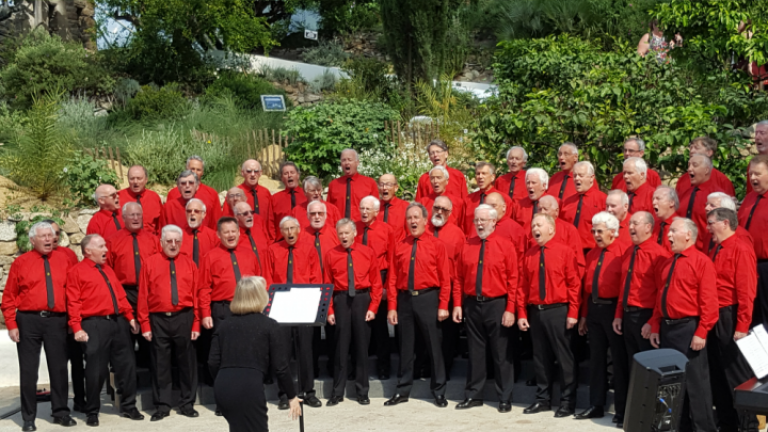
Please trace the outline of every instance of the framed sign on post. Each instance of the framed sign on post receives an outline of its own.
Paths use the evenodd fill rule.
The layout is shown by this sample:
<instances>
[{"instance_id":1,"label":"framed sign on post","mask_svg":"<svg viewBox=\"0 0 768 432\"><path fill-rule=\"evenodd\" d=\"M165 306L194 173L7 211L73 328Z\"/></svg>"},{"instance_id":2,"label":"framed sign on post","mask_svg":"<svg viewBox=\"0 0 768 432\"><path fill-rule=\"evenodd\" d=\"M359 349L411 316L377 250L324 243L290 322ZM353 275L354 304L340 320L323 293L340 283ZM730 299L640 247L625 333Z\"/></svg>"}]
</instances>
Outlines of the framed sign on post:
<instances>
[{"instance_id":1,"label":"framed sign on post","mask_svg":"<svg viewBox=\"0 0 768 432\"><path fill-rule=\"evenodd\" d=\"M261 100L262 106L264 111L286 111L286 107L283 95L261 95Z\"/></svg>"},{"instance_id":2,"label":"framed sign on post","mask_svg":"<svg viewBox=\"0 0 768 432\"><path fill-rule=\"evenodd\" d=\"M269 301L263 313L276 321L281 325L286 326L321 326L325 324L330 303L333 286L329 284L274 284L269 287Z\"/></svg>"}]
</instances>

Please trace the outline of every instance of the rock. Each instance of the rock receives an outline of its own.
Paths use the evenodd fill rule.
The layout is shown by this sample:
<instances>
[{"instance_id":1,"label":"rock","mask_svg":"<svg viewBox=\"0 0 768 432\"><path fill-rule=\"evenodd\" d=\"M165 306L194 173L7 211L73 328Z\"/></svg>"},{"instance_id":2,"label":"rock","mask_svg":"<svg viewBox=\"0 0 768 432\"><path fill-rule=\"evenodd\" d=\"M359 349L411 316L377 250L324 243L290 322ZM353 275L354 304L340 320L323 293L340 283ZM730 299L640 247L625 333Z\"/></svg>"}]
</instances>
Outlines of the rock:
<instances>
[{"instance_id":1,"label":"rock","mask_svg":"<svg viewBox=\"0 0 768 432\"><path fill-rule=\"evenodd\" d=\"M307 102L315 102L319 101L323 99L322 95L312 94L307 94L304 96L304 100Z\"/></svg>"},{"instance_id":2,"label":"rock","mask_svg":"<svg viewBox=\"0 0 768 432\"><path fill-rule=\"evenodd\" d=\"M9 222L0 222L0 241L15 241L17 237L15 229L16 224Z\"/></svg>"},{"instance_id":3,"label":"rock","mask_svg":"<svg viewBox=\"0 0 768 432\"><path fill-rule=\"evenodd\" d=\"M84 214L80 214L77 219L77 223L79 227L79 231L84 233L87 231L87 227L92 217L92 215Z\"/></svg>"},{"instance_id":4,"label":"rock","mask_svg":"<svg viewBox=\"0 0 768 432\"><path fill-rule=\"evenodd\" d=\"M62 231L68 234L71 234L81 232L80 227L77 222L73 217L69 216L64 219L64 226L62 227Z\"/></svg>"},{"instance_id":5,"label":"rock","mask_svg":"<svg viewBox=\"0 0 768 432\"><path fill-rule=\"evenodd\" d=\"M35 218L36 217L41 216L45 218L51 218L52 216L53 215L49 212L36 212L34 213L30 213L29 216L28 220L31 220Z\"/></svg>"},{"instance_id":6,"label":"rock","mask_svg":"<svg viewBox=\"0 0 768 432\"><path fill-rule=\"evenodd\" d=\"M223 206L225 201L226 201L226 197L227 191L223 191L218 194L218 197L221 205Z\"/></svg>"},{"instance_id":7,"label":"rock","mask_svg":"<svg viewBox=\"0 0 768 432\"><path fill-rule=\"evenodd\" d=\"M66 232L61 232L60 235L59 246L62 247L66 247L70 245L70 242L69 237Z\"/></svg>"},{"instance_id":8,"label":"rock","mask_svg":"<svg viewBox=\"0 0 768 432\"><path fill-rule=\"evenodd\" d=\"M300 96L297 98L297 102L302 103L306 102L305 101L305 97L304 96Z\"/></svg>"},{"instance_id":9,"label":"rock","mask_svg":"<svg viewBox=\"0 0 768 432\"><path fill-rule=\"evenodd\" d=\"M70 246L75 245L79 245L84 237L85 237L85 235L81 233L75 233L68 236L68 241L69 239Z\"/></svg>"},{"instance_id":10,"label":"rock","mask_svg":"<svg viewBox=\"0 0 768 432\"><path fill-rule=\"evenodd\" d=\"M15 255L19 250L17 245L15 241L11 242L3 241L4 242L0 242L0 255L4 255L9 256Z\"/></svg>"},{"instance_id":11,"label":"rock","mask_svg":"<svg viewBox=\"0 0 768 432\"><path fill-rule=\"evenodd\" d=\"M81 261L84 257L83 255L80 247L77 247L73 245L70 245L70 249L75 252L75 253L77 256L79 261Z\"/></svg>"},{"instance_id":12,"label":"rock","mask_svg":"<svg viewBox=\"0 0 768 432\"><path fill-rule=\"evenodd\" d=\"M290 85L286 86L285 89L284 89L286 93L295 93L296 91L296 90L293 86Z\"/></svg>"},{"instance_id":13,"label":"rock","mask_svg":"<svg viewBox=\"0 0 768 432\"><path fill-rule=\"evenodd\" d=\"M85 208L87 209L82 209L79 211L79 215L92 215L99 211L99 208Z\"/></svg>"},{"instance_id":14,"label":"rock","mask_svg":"<svg viewBox=\"0 0 768 432\"><path fill-rule=\"evenodd\" d=\"M9 256L0 256L0 266L7 268L12 264L15 259L15 257Z\"/></svg>"}]
</instances>

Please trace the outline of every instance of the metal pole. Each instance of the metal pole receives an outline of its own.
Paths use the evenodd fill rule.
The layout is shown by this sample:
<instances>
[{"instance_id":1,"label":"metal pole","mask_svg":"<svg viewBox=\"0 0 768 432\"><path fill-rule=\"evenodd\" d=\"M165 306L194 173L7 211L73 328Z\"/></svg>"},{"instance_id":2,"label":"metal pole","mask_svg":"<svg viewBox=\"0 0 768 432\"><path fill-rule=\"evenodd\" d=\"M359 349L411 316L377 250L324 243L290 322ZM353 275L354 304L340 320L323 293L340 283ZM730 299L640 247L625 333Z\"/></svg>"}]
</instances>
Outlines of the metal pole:
<instances>
[{"instance_id":1,"label":"metal pole","mask_svg":"<svg viewBox=\"0 0 768 432\"><path fill-rule=\"evenodd\" d=\"M298 327L294 326L291 329L292 335L294 342L294 346L296 357L296 361L297 379L298 383L301 383L301 354L298 333ZM300 401L301 414L299 418L300 432L304 432L304 417L303 404L301 400Z\"/></svg>"}]
</instances>

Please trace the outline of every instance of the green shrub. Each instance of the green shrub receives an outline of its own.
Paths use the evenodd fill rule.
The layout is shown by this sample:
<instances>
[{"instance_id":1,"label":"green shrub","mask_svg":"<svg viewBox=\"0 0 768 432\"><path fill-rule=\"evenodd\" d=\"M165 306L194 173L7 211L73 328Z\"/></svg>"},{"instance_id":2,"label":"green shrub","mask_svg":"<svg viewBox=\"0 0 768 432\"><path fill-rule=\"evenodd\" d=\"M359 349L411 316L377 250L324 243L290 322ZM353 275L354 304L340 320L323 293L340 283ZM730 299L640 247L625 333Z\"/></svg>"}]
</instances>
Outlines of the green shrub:
<instances>
[{"instance_id":1,"label":"green shrub","mask_svg":"<svg viewBox=\"0 0 768 432\"><path fill-rule=\"evenodd\" d=\"M262 66L258 74L262 76L268 81L273 82L283 82L288 81L289 84L296 85L300 81L305 81L298 70L281 67L274 68L267 66Z\"/></svg>"},{"instance_id":2,"label":"green shrub","mask_svg":"<svg viewBox=\"0 0 768 432\"><path fill-rule=\"evenodd\" d=\"M300 55L302 62L323 66L341 66L349 58L349 54L344 51L344 47L339 43L335 41L323 41L317 46L305 49Z\"/></svg>"},{"instance_id":3,"label":"green shrub","mask_svg":"<svg viewBox=\"0 0 768 432\"><path fill-rule=\"evenodd\" d=\"M140 91L131 99L127 103L124 110L124 115L135 120L152 119L170 119L179 117L189 112L190 104L181 92L174 85L169 85L158 89L153 86L142 86Z\"/></svg>"},{"instance_id":4,"label":"green shrub","mask_svg":"<svg viewBox=\"0 0 768 432\"><path fill-rule=\"evenodd\" d=\"M295 139L286 149L286 158L294 162L304 173L316 175L326 179L339 173L339 155L344 148L353 148L359 151L380 147L386 145L384 122L396 120L399 113L383 103L352 100L340 100L335 102L324 102L309 108L297 107L288 114L287 127L287 135Z\"/></svg>"},{"instance_id":5,"label":"green shrub","mask_svg":"<svg viewBox=\"0 0 768 432\"><path fill-rule=\"evenodd\" d=\"M46 95L64 93L85 95L104 94L112 90L114 81L98 62L98 55L86 51L79 42L63 42L57 35L50 36L45 29L41 28L30 33L20 41L18 47L9 57L9 64L0 71L0 96L10 99L15 108L27 108L32 105L34 95Z\"/></svg>"},{"instance_id":6,"label":"green shrub","mask_svg":"<svg viewBox=\"0 0 768 432\"><path fill-rule=\"evenodd\" d=\"M124 78L118 81L115 86L114 93L116 100L124 105L139 92L141 91L141 87L138 81L132 79Z\"/></svg>"},{"instance_id":7,"label":"green shrub","mask_svg":"<svg viewBox=\"0 0 768 432\"><path fill-rule=\"evenodd\" d=\"M84 98L72 98L61 103L59 112L58 123L61 127L75 134L81 146L92 147L99 144L98 137L105 132L108 126L108 121L106 116L94 116L95 107L93 103Z\"/></svg>"},{"instance_id":8,"label":"green shrub","mask_svg":"<svg viewBox=\"0 0 768 432\"><path fill-rule=\"evenodd\" d=\"M431 169L433 165L424 151L422 147L416 147L412 142L399 149L396 145L392 144L362 151L360 155L361 162L359 169L361 174L377 179L383 174L392 173L399 181L398 196L410 200L414 198L420 176Z\"/></svg>"},{"instance_id":9,"label":"green shrub","mask_svg":"<svg viewBox=\"0 0 768 432\"><path fill-rule=\"evenodd\" d=\"M101 184L110 184L119 188L120 180L116 173L109 166L108 161L101 159L95 159L81 152L76 152L72 157L66 160L66 165L63 169L61 175L61 180L69 189L70 195L66 201L67 204L76 207L89 207L94 205L93 194L96 188Z\"/></svg>"},{"instance_id":10,"label":"green shrub","mask_svg":"<svg viewBox=\"0 0 768 432\"><path fill-rule=\"evenodd\" d=\"M64 221L57 217L51 217L44 215L38 215L27 221L20 221L16 223L15 229L17 236L16 244L22 253L28 252L32 250L32 246L29 240L29 229L35 224L44 220L50 219L56 222L61 228L64 224Z\"/></svg>"},{"instance_id":11,"label":"green shrub","mask_svg":"<svg viewBox=\"0 0 768 432\"><path fill-rule=\"evenodd\" d=\"M319 76L309 84L310 90L314 93L320 93L324 91L329 91L334 89L337 82L337 78L335 74L330 70L326 70L323 74Z\"/></svg>"},{"instance_id":12,"label":"green shrub","mask_svg":"<svg viewBox=\"0 0 768 432\"><path fill-rule=\"evenodd\" d=\"M254 75L232 71L222 71L218 79L211 84L206 90L206 96L211 97L232 96L236 101L238 106L244 109L261 110L261 95L285 95L285 92L274 87L271 83L260 77Z\"/></svg>"}]
</instances>

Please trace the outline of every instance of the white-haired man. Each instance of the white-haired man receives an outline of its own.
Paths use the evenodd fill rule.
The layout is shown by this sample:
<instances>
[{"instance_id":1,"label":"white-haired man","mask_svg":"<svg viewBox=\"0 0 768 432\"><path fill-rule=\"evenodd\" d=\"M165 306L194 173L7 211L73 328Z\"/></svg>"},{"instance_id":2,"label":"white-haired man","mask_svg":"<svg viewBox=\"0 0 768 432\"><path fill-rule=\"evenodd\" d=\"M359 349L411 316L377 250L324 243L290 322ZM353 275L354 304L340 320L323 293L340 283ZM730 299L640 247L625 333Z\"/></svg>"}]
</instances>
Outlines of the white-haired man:
<instances>
[{"instance_id":1,"label":"white-haired man","mask_svg":"<svg viewBox=\"0 0 768 432\"><path fill-rule=\"evenodd\" d=\"M193 155L187 158L184 172L191 172L195 174L197 179L198 187L194 196L204 202L208 210L208 218L205 225L215 230L218 218L222 216L221 209L221 204L216 190L202 183L202 179L204 175L204 160L199 156ZM169 191L166 200L166 206L169 201L173 201L184 196L183 204L191 197L185 197L185 193L180 188L177 181L177 186ZM181 226L184 226L178 223L166 221L163 225L171 223Z\"/></svg>"},{"instance_id":2,"label":"white-haired man","mask_svg":"<svg viewBox=\"0 0 768 432\"><path fill-rule=\"evenodd\" d=\"M632 157L643 158L645 154L646 143L640 138L636 137L630 137L623 142L623 149L624 161ZM655 188L661 185L661 180L659 174L654 170L648 167L646 179L652 188ZM624 178L623 170L614 176L612 183L611 189L618 189L627 192L626 184Z\"/></svg>"},{"instance_id":3,"label":"white-haired man","mask_svg":"<svg viewBox=\"0 0 768 432\"><path fill-rule=\"evenodd\" d=\"M525 179L526 173L525 168L528 159L528 155L524 148L517 146L513 146L507 151L506 160L508 167L508 172L501 176L497 177L495 184L496 189L507 195L515 204L528 196L526 188Z\"/></svg>"},{"instance_id":4,"label":"white-haired man","mask_svg":"<svg viewBox=\"0 0 768 432\"><path fill-rule=\"evenodd\" d=\"M573 168L574 183L577 194L573 195L564 201L560 215L563 220L572 224L578 231L581 241L581 246L586 251L595 247L595 242L592 232L592 222L593 216L605 209L605 203L606 195L596 187L594 168L590 162L586 161L582 161L575 164Z\"/></svg>"},{"instance_id":5,"label":"white-haired man","mask_svg":"<svg viewBox=\"0 0 768 432\"><path fill-rule=\"evenodd\" d=\"M628 211L629 205L628 195L622 191L618 190L612 190L607 194L606 201L606 211L615 216L619 222L619 240L628 243L630 242L629 229L629 225L630 215Z\"/></svg>"},{"instance_id":6,"label":"white-haired man","mask_svg":"<svg viewBox=\"0 0 768 432\"><path fill-rule=\"evenodd\" d=\"M445 167L438 165L432 168L429 172L429 176L431 188L430 193L416 200L427 208L430 213L430 218L432 215L431 210L437 198L445 196L453 203L454 210L451 212L450 221L463 229L463 220L465 208L465 201L457 195L450 194L447 189L449 184L449 173Z\"/></svg>"},{"instance_id":7,"label":"white-haired man","mask_svg":"<svg viewBox=\"0 0 768 432\"><path fill-rule=\"evenodd\" d=\"M171 197L169 192L169 197L164 205L160 220L160 225L163 226L171 224L178 226L184 226L186 223L186 204L193 198L197 198L204 202L207 210L205 219L203 223L211 229L215 229L217 220L221 215L221 210L217 195L213 207L211 204L212 198L200 192L202 185L198 174L191 170L187 170L180 173L177 179L176 184L177 184L175 197Z\"/></svg>"},{"instance_id":8,"label":"white-haired man","mask_svg":"<svg viewBox=\"0 0 768 432\"><path fill-rule=\"evenodd\" d=\"M713 210L717 208L725 208L737 212L737 207L733 198L722 192L713 192L707 196L707 202L704 210L708 214ZM745 243L752 249L754 249L754 242L751 234L741 226L735 225L734 229L737 238ZM708 229L699 234L704 237L703 242L705 246L704 252L709 255L716 247L716 242L710 230Z\"/></svg>"},{"instance_id":9,"label":"white-haired man","mask_svg":"<svg viewBox=\"0 0 768 432\"><path fill-rule=\"evenodd\" d=\"M631 214L637 211L653 211L653 206L652 201L654 189L647 181L648 169L644 159L632 157L626 160L623 165L623 172L626 188L626 192L629 198L628 211Z\"/></svg>"},{"instance_id":10,"label":"white-haired man","mask_svg":"<svg viewBox=\"0 0 768 432\"><path fill-rule=\"evenodd\" d=\"M123 189L118 192L119 202L124 204L132 201L141 205L143 210L143 220L145 229L156 236L160 229L159 225L163 204L159 195L155 192L146 188L148 180L148 174L146 168L140 165L134 165L129 168L127 173L129 186Z\"/></svg>"},{"instance_id":11,"label":"white-haired man","mask_svg":"<svg viewBox=\"0 0 768 432\"><path fill-rule=\"evenodd\" d=\"M562 201L577 193L574 186L572 170L574 166L578 161L579 157L579 153L578 149L574 143L566 142L559 147L558 152L558 165L560 170L552 176L549 182L549 186L547 193L558 198Z\"/></svg>"},{"instance_id":12,"label":"white-haired man","mask_svg":"<svg viewBox=\"0 0 768 432\"><path fill-rule=\"evenodd\" d=\"M541 197L547 194L547 190L549 183L549 176L542 168L531 168L526 172L525 179L526 188L528 196L517 202L513 215L513 219L525 229L527 234L530 229L532 220L535 214L539 213L539 201Z\"/></svg>"},{"instance_id":13,"label":"white-haired man","mask_svg":"<svg viewBox=\"0 0 768 432\"><path fill-rule=\"evenodd\" d=\"M468 194L466 179L462 172L447 165L447 159L449 155L449 150L447 145L441 139L435 139L428 144L426 149L429 157L434 166L443 166L448 171L450 179L449 185L447 186L448 194L455 196L463 201ZM431 192L429 171L420 177L418 183L415 201L420 201L421 198L427 195Z\"/></svg>"},{"instance_id":14,"label":"white-haired man","mask_svg":"<svg viewBox=\"0 0 768 432\"><path fill-rule=\"evenodd\" d=\"M105 238L122 229L122 224L120 220L120 209L119 204L120 200L116 189L112 185L106 184L101 184L96 189L93 196L99 207L99 211L93 215L87 227L86 234L98 234Z\"/></svg>"},{"instance_id":15,"label":"white-haired man","mask_svg":"<svg viewBox=\"0 0 768 432\"><path fill-rule=\"evenodd\" d=\"M375 180L359 174L358 167L360 163L358 153L352 149L346 149L341 152L340 161L341 170L344 175L332 181L331 181L328 187L328 202L338 208L342 217L356 220L360 219L359 207L361 199L369 195L378 196L378 187Z\"/></svg>"},{"instance_id":16,"label":"white-haired man","mask_svg":"<svg viewBox=\"0 0 768 432\"><path fill-rule=\"evenodd\" d=\"M669 228L675 217L680 205L679 199L676 190L669 186L659 186L654 193L652 202L655 215L655 219L653 235L656 243L664 247L667 251L671 251L671 247L669 243L668 234Z\"/></svg>"},{"instance_id":17,"label":"white-haired man","mask_svg":"<svg viewBox=\"0 0 768 432\"><path fill-rule=\"evenodd\" d=\"M303 187L307 200L293 208L290 215L299 221L302 230L309 226L309 221L307 208L309 203L317 201L326 204L327 220L328 224L332 226L342 218L336 206L328 205L323 198L323 186L322 182L318 177L312 176L307 176L303 182Z\"/></svg>"},{"instance_id":18,"label":"white-haired man","mask_svg":"<svg viewBox=\"0 0 768 432\"><path fill-rule=\"evenodd\" d=\"M702 233L706 231L706 210L705 212L707 197L714 192L727 192L712 179L712 171L713 167L710 159L702 154L695 154L689 158L688 171L688 176L691 182L691 187L680 195L680 206L677 215L693 220L697 227L699 232ZM696 246L699 250L706 251L706 246L704 243L704 236L698 235Z\"/></svg>"},{"instance_id":19,"label":"white-haired man","mask_svg":"<svg viewBox=\"0 0 768 432\"><path fill-rule=\"evenodd\" d=\"M238 202L233 209L240 231L238 249L248 251L254 255L260 267L264 272L268 267L268 260L267 253L270 243L268 239L268 234L264 231L261 217L252 210L249 204L242 202ZM268 273L265 277L268 283L272 283Z\"/></svg>"},{"instance_id":20,"label":"white-haired man","mask_svg":"<svg viewBox=\"0 0 768 432\"><path fill-rule=\"evenodd\" d=\"M191 258L195 264L199 267L202 260L205 255L220 243L215 231L203 224L206 214L206 206L202 201L196 198L192 198L187 203L185 208L187 224L183 227L183 240L181 244L181 253Z\"/></svg>"}]
</instances>

